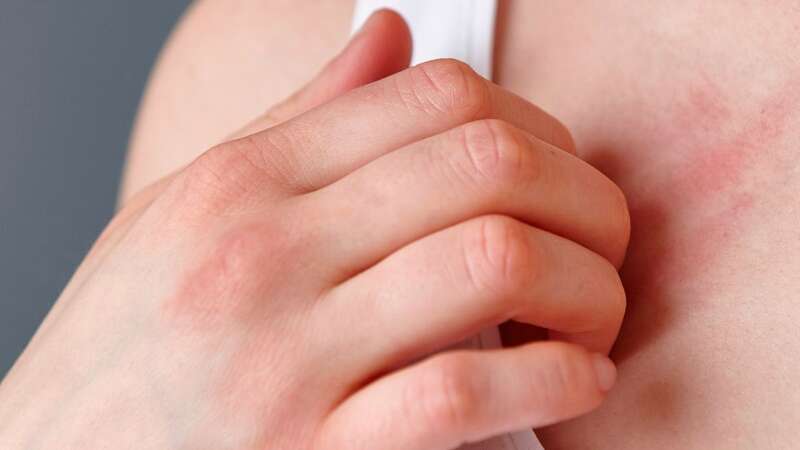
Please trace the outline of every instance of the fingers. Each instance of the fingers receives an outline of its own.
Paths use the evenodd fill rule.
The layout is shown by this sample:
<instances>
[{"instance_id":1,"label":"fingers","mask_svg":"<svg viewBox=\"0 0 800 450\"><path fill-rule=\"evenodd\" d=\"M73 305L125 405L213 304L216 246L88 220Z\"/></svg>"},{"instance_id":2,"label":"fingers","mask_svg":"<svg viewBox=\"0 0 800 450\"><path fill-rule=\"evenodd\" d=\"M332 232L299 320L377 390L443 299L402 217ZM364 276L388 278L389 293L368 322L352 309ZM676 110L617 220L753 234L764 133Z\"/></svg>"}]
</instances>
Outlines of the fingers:
<instances>
[{"instance_id":1,"label":"fingers","mask_svg":"<svg viewBox=\"0 0 800 450\"><path fill-rule=\"evenodd\" d=\"M616 263L621 263L627 246L629 222L625 200L619 188L598 171L578 158L551 146L504 122L493 120L484 120L470 123L411 145L382 157L327 187L307 195L310 210L325 223L324 230L332 247L330 254L338 256L330 268L359 271L416 238L476 216L493 213L508 215L580 243ZM357 213L344 215L340 211L352 211Z\"/></svg>"},{"instance_id":2,"label":"fingers","mask_svg":"<svg viewBox=\"0 0 800 450\"><path fill-rule=\"evenodd\" d=\"M378 80L407 68L411 57L411 35L406 23L399 14L390 10L379 10L371 15L359 32L352 37L345 49L326 66L313 81L284 102L274 107L232 137L239 138L261 131L320 105L352 89Z\"/></svg>"},{"instance_id":3,"label":"fingers","mask_svg":"<svg viewBox=\"0 0 800 450\"><path fill-rule=\"evenodd\" d=\"M362 28L350 41L343 51L335 58L306 86L284 102L277 105L233 135L230 139L238 139L263 130L326 102L356 87L378 80L408 67L411 54L411 34L405 22L395 11L379 10L371 15ZM240 142L235 141L218 145L204 154L191 165L189 172L214 172L213 178L224 180L231 177L233 185L250 184L248 178L263 178L264 174ZM217 176L219 172L235 172L235 177ZM228 191L224 186L216 186L211 190Z\"/></svg>"},{"instance_id":4,"label":"fingers","mask_svg":"<svg viewBox=\"0 0 800 450\"><path fill-rule=\"evenodd\" d=\"M463 351L440 354L414 366L395 372L370 384L347 399L329 417L319 435L317 449L449 450L468 442L476 442L503 433L551 424L588 412L599 405L615 381L616 373L613 363L603 356L588 353L579 347L562 343L549 342L496 351Z\"/></svg>"},{"instance_id":5,"label":"fingers","mask_svg":"<svg viewBox=\"0 0 800 450\"><path fill-rule=\"evenodd\" d=\"M351 370L356 373L375 373L398 366L453 344L486 328L511 319L559 331L564 339L599 352L608 352L617 335L625 307L625 295L616 269L603 258L570 241L502 216L485 216L452 227L410 244L378 264L328 292L318 305L315 329L328 331L320 335L340 337L319 345L328 353L336 355L345 379ZM331 376L338 376L332 368Z\"/></svg>"},{"instance_id":6,"label":"fingers","mask_svg":"<svg viewBox=\"0 0 800 450\"><path fill-rule=\"evenodd\" d=\"M251 160L260 161L262 168L278 179L279 186L298 192L311 191L334 181L372 160L399 147L477 119L495 118L504 120L559 148L572 150L574 145L566 128L553 118L532 104L480 77L465 64L452 60L439 60L422 64L352 91L293 119L247 138L253 153Z\"/></svg>"}]
</instances>

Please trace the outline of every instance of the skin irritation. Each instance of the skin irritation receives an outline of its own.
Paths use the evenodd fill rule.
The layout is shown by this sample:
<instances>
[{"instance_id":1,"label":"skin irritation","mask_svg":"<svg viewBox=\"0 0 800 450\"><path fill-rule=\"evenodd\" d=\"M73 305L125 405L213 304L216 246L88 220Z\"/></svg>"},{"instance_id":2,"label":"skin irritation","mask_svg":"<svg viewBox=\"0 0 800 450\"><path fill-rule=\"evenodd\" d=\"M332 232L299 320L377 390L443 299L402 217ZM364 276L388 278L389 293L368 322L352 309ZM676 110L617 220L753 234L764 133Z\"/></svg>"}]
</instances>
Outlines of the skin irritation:
<instances>
[{"instance_id":1,"label":"skin irritation","mask_svg":"<svg viewBox=\"0 0 800 450\"><path fill-rule=\"evenodd\" d=\"M225 230L211 249L198 249L197 265L186 274L175 294L162 305L161 314L165 325L180 337L188 337L194 345L213 346L213 353L220 359L214 370L206 374L210 379L209 391L218 408L225 413L209 427L226 429L233 435L239 434L254 439L253 434L268 434L267 430L283 429L289 425L262 422L248 423L251 417L275 417L274 408L262 395L252 395L278 379L287 380L278 392L271 392L269 398L298 395L293 399L286 399L286 404L300 405L309 401L298 394L306 391L295 387L308 379L297 375L296 368L285 363L297 361L295 354L312 355L311 349L293 331L299 322L286 312L297 307L297 293L280 292L268 287L283 285L274 280L295 275L301 278L303 271L296 268L298 262L288 257L297 254L296 234L274 221L256 221ZM258 326L267 315L277 324L266 330ZM276 320L274 316L285 316L287 320ZM266 441L269 436L258 436L258 440ZM259 273L257 279L252 278L252 273ZM307 418L313 413L308 408ZM293 285L302 286L300 280Z\"/></svg>"},{"instance_id":2,"label":"skin irritation","mask_svg":"<svg viewBox=\"0 0 800 450\"><path fill-rule=\"evenodd\" d=\"M791 105L800 103L800 82L775 83L761 95L737 95L720 78L695 74L663 102L648 109L642 116L654 123L645 130L649 140L628 160L609 160L610 174L621 183L628 196L632 219L632 235L629 253L621 274L629 301L626 317L612 355L621 376L618 389L596 415L540 433L547 448L661 448L690 447L703 439L704 432L726 426L709 422L698 426L701 408L719 403L718 391L731 388L713 364L725 360L727 351L739 344L714 341L729 333L741 335L737 319L743 308L724 286L748 275L747 252L739 252L738 247L752 241L752 231L763 225L764 203L772 200L780 179L786 177L794 165L785 163L795 150L786 144L799 123ZM610 426L623 426L632 432L623 439L602 434ZM730 439L745 428L737 426L725 438ZM725 394L745 398L747 393L733 392ZM658 365L652 361L665 359L670 362ZM709 345L718 353L709 354Z\"/></svg>"},{"instance_id":3,"label":"skin irritation","mask_svg":"<svg viewBox=\"0 0 800 450\"><path fill-rule=\"evenodd\" d=\"M712 262L713 258L747 222L746 218L756 205L762 179L774 177L781 168L779 162L784 158L774 153L794 112L788 107L799 97L794 84L789 84L768 96L753 113L737 116L732 108L736 103L727 96L716 82L707 77L701 77L701 81L691 85L686 91L685 98L678 100L666 127L665 138L670 154L663 156L662 173L646 181L652 186L645 194L630 198L633 227L631 247L626 272L636 285L646 284L638 267L647 267L647 272L661 282L668 277L682 277L700 273ZM679 239L669 227L685 228ZM654 234L663 234L662 238L654 238ZM684 219L691 210L691 219Z\"/></svg>"},{"instance_id":4,"label":"skin irritation","mask_svg":"<svg viewBox=\"0 0 800 450\"><path fill-rule=\"evenodd\" d=\"M792 165L784 164L787 157L783 141L792 125L795 114L789 106L800 101L800 83L787 83L747 109L737 108L741 103L724 94L719 84L708 77L700 77L700 81L689 85L675 102L676 107L662 118L664 134L657 139L666 143L667 154L655 154L651 170L626 186L638 195L629 195L632 221L632 233L629 253L621 273L629 299L627 318L614 352L615 359L621 364L645 343L657 338L671 320L676 303L687 300L695 313L717 299L703 290L720 282L720 258L740 244L740 240L757 221L760 204L776 179ZM637 191L637 185L648 187Z\"/></svg>"},{"instance_id":5,"label":"skin irritation","mask_svg":"<svg viewBox=\"0 0 800 450\"><path fill-rule=\"evenodd\" d=\"M216 245L203 256L196 258L201 262L185 275L175 295L162 305L162 315L171 323L181 327L197 330L208 330L232 320L243 321L252 320L256 308L260 302L254 301L252 293L259 292L259 286L269 286L285 266L279 262L289 253L289 236L271 223L253 223L226 231ZM255 281L246 274L259 273L259 278Z\"/></svg>"}]
</instances>

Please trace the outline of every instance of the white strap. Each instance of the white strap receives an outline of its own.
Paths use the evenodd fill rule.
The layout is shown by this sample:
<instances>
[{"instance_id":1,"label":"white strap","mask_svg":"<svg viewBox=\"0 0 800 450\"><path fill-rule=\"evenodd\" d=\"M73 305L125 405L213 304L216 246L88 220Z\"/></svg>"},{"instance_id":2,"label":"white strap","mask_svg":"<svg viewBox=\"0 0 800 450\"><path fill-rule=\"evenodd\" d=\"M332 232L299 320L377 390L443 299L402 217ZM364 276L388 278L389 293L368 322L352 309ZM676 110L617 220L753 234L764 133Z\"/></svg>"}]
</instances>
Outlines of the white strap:
<instances>
[{"instance_id":1,"label":"white strap","mask_svg":"<svg viewBox=\"0 0 800 450\"><path fill-rule=\"evenodd\" d=\"M454 58L464 61L484 77L491 79L496 8L496 0L358 0L355 7L353 22L354 30L359 28L372 12L380 8L390 8L400 13L410 24L414 46L412 64L440 58Z\"/></svg>"}]
</instances>

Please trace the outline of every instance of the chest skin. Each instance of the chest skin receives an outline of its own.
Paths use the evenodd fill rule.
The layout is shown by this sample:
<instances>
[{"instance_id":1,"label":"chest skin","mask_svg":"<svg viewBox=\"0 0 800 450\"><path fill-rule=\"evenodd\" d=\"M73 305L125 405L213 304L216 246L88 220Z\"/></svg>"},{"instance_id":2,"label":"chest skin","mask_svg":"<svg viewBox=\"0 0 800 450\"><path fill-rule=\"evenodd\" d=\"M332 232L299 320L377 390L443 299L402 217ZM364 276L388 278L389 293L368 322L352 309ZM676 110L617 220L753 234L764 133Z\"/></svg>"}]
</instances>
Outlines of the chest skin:
<instances>
[{"instance_id":1,"label":"chest skin","mask_svg":"<svg viewBox=\"0 0 800 450\"><path fill-rule=\"evenodd\" d=\"M628 258L622 272L630 306L614 356L620 366L620 382L606 405L587 417L539 432L546 447L575 449L670 448L789 448L799 433L790 423L800 423L800 397L791 380L799 370L800 333L795 332L800 313L796 292L800 284L800 165L799 160L800 132L800 7L788 1L644 2L567 0L558 2L532 1L501 2L494 79L559 117L573 132L581 155L615 180L625 190L631 209L633 232Z\"/></svg>"}]
</instances>

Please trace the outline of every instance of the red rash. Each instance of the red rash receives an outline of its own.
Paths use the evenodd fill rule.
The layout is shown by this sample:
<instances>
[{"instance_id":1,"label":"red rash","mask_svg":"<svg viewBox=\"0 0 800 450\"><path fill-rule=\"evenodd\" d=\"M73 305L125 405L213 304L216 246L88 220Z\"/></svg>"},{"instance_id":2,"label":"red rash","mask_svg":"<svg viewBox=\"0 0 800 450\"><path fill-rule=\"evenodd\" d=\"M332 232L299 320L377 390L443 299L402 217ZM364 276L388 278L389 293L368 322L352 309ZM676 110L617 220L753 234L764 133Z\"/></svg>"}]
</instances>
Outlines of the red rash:
<instances>
[{"instance_id":1,"label":"red rash","mask_svg":"<svg viewBox=\"0 0 800 450\"><path fill-rule=\"evenodd\" d=\"M685 97L676 96L675 109L667 114L656 115L658 123L652 129L650 153L644 153L638 167L626 167L631 178L624 184L631 206L632 228L630 249L622 274L629 301L625 324L614 352L618 361L623 361L663 333L676 315L694 312L721 298L709 294L708 289L725 280L720 278L722 255L739 245L760 204L790 165L785 163L793 150L783 141L794 120L793 105L800 105L800 83L789 83L757 102L746 96L739 99L724 95L717 85L706 79L686 90ZM676 305L685 301L691 302L690 309L680 310Z\"/></svg>"},{"instance_id":2,"label":"red rash","mask_svg":"<svg viewBox=\"0 0 800 450\"><path fill-rule=\"evenodd\" d=\"M631 249L625 271L626 283L636 288L646 288L667 278L689 278L701 273L742 231L743 219L757 204L764 177L778 170L781 156L776 150L794 111L789 106L800 102L796 84L790 84L767 97L758 107L748 107L748 102L729 97L711 80L706 78L688 89L685 97L676 101L676 110L659 125L664 135L656 140L662 147L653 151L670 152L665 155L652 154L651 178L637 180L635 189L644 193L630 195L632 220Z\"/></svg>"},{"instance_id":3,"label":"red rash","mask_svg":"<svg viewBox=\"0 0 800 450\"><path fill-rule=\"evenodd\" d=\"M712 86L704 90L697 88L690 92L688 105L680 107L677 113L683 116L675 121L679 124L688 120L694 121L694 125L689 124L687 139L697 141L689 144L683 168L677 176L678 184L683 186L688 196L704 198L722 191L734 193L742 189L743 174L749 170L758 168L761 160L769 159L770 150L781 136L791 110L787 106L789 98L786 90L781 90L764 101L756 115L748 116L745 109L738 115L732 114L728 104L736 104L724 97Z\"/></svg>"},{"instance_id":4,"label":"red rash","mask_svg":"<svg viewBox=\"0 0 800 450\"><path fill-rule=\"evenodd\" d=\"M211 251L207 253L199 249L198 264L185 275L176 295L163 304L163 315L172 322L185 327L204 329L233 320L246 321L260 305L259 298L254 292L265 291L259 287L269 284L286 267L285 258L291 239L274 225L257 223L228 230ZM252 274L258 274L258 279L253 279Z\"/></svg>"}]
</instances>

